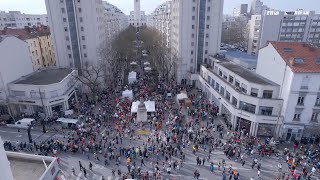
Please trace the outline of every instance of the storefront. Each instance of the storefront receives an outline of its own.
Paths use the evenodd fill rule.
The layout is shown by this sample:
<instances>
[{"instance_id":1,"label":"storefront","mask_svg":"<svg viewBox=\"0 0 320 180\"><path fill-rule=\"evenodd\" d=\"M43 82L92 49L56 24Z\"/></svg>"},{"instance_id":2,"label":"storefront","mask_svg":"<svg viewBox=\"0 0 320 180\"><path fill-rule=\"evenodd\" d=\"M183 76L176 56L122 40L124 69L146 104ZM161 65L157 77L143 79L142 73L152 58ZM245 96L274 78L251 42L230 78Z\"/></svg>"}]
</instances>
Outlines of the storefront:
<instances>
[{"instance_id":1,"label":"storefront","mask_svg":"<svg viewBox=\"0 0 320 180\"><path fill-rule=\"evenodd\" d=\"M276 132L275 133L276 129L276 125L274 124L269 124L259 123L257 132L257 136L269 137L273 137L273 136Z\"/></svg>"},{"instance_id":2,"label":"storefront","mask_svg":"<svg viewBox=\"0 0 320 180\"><path fill-rule=\"evenodd\" d=\"M304 126L302 125L284 125L283 128L283 135L285 140L287 141L291 141L300 140L302 138L302 134L304 129Z\"/></svg>"},{"instance_id":3,"label":"storefront","mask_svg":"<svg viewBox=\"0 0 320 180\"><path fill-rule=\"evenodd\" d=\"M239 126L241 129L245 134L249 133L248 134L250 133L251 121L247 120L248 119L241 118L241 121L239 116L238 118L237 116L237 127L234 129L238 130ZM239 125L240 122L240 126Z\"/></svg>"}]
</instances>

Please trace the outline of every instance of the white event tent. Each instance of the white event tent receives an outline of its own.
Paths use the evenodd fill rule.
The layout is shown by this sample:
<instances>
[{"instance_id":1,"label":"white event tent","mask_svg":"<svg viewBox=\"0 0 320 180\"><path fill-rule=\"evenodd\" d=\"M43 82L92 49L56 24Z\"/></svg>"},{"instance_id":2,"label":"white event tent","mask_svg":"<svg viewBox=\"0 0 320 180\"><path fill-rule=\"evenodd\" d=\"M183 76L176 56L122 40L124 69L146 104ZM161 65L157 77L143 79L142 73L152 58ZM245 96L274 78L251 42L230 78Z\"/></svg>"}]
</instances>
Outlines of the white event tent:
<instances>
[{"instance_id":1,"label":"white event tent","mask_svg":"<svg viewBox=\"0 0 320 180\"><path fill-rule=\"evenodd\" d=\"M157 111L155 109L155 101L145 101L144 103L146 107L148 113L149 112L153 112ZM138 105L140 104L140 101L134 101L136 102L132 102L131 110L131 114L137 113L138 109Z\"/></svg>"},{"instance_id":2,"label":"white event tent","mask_svg":"<svg viewBox=\"0 0 320 180\"><path fill-rule=\"evenodd\" d=\"M131 100L133 99L133 91L132 90L128 90L128 89L122 92L122 98L127 98Z\"/></svg>"},{"instance_id":3,"label":"white event tent","mask_svg":"<svg viewBox=\"0 0 320 180\"><path fill-rule=\"evenodd\" d=\"M131 84L135 82L136 80L137 82L137 73L133 71L131 71L128 76L128 83Z\"/></svg>"}]
</instances>

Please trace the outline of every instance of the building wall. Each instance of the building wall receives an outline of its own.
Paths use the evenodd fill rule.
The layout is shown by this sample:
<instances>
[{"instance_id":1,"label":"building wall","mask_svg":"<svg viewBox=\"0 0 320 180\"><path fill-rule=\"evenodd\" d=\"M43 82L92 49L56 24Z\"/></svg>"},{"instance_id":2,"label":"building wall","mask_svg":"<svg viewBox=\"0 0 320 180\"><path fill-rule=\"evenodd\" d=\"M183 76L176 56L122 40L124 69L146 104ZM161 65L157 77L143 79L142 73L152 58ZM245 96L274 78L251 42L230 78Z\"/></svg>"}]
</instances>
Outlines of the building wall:
<instances>
[{"instance_id":1,"label":"building wall","mask_svg":"<svg viewBox=\"0 0 320 180\"><path fill-rule=\"evenodd\" d=\"M172 0L172 12L171 16L172 20L171 35L172 42L171 46L172 52L177 58L175 61L176 67L176 78L178 83L182 83L182 80L187 80L189 76L188 73L193 73L200 70L200 64L204 63L207 61L209 54L215 54L219 50L221 38L222 18L223 0L217 0L208 1L202 0L194 1Z\"/></svg>"},{"instance_id":2,"label":"building wall","mask_svg":"<svg viewBox=\"0 0 320 180\"><path fill-rule=\"evenodd\" d=\"M33 72L32 62L30 57L27 43L15 37L9 36L10 37L6 37L1 41L0 42L0 53L2 56L0 59L0 88L1 86L0 91L0 99L5 100L8 94L9 95L7 87L7 84L15 80L32 72ZM18 50L20 51L15 51Z\"/></svg>"},{"instance_id":3,"label":"building wall","mask_svg":"<svg viewBox=\"0 0 320 180\"><path fill-rule=\"evenodd\" d=\"M63 0L59 1L53 0L46 0L46 5L49 19L50 29L52 33L53 44L55 51L55 55L58 67L74 67L81 71L83 64L86 63L97 65L100 61L100 49L103 43L108 43L106 25L106 18L104 18L104 7L101 0L84 1L70 0Z\"/></svg>"},{"instance_id":4,"label":"building wall","mask_svg":"<svg viewBox=\"0 0 320 180\"><path fill-rule=\"evenodd\" d=\"M26 26L30 27L43 25L47 26L48 24L48 19L47 15L38 15L26 14L22 13L19 11L10 11L7 13L3 11L0 11L0 30L4 29L6 27L15 28L20 29L25 27Z\"/></svg>"},{"instance_id":5,"label":"building wall","mask_svg":"<svg viewBox=\"0 0 320 180\"><path fill-rule=\"evenodd\" d=\"M261 19L261 15L252 15L250 20L249 21L248 25L249 27L249 33L248 46L247 53L249 54L256 55L259 49L260 33Z\"/></svg>"},{"instance_id":6,"label":"building wall","mask_svg":"<svg viewBox=\"0 0 320 180\"><path fill-rule=\"evenodd\" d=\"M34 70L37 70L43 67L53 66L55 65L55 61L54 52L51 42L51 36L49 35L45 36L41 36L34 38L25 40L28 44L29 52L32 59L32 63Z\"/></svg>"},{"instance_id":7,"label":"building wall","mask_svg":"<svg viewBox=\"0 0 320 180\"><path fill-rule=\"evenodd\" d=\"M283 135L285 136L289 129L298 134L296 134L298 138L301 138L303 133L308 133L306 130L302 132L302 130L311 125L311 126L316 127L320 126L320 104L316 105L317 98L320 98L320 73L294 73L289 66L287 66L285 62L273 47L270 43L269 45L261 49L260 48L256 72L264 77L277 83L281 86L280 92L280 96L284 101L281 114L284 116L283 127ZM311 122L311 117L314 112L318 112L317 122ZM298 104L298 97L304 97L304 104ZM305 78L309 79L307 85L303 84L302 82ZM300 120L294 119L295 114L300 114Z\"/></svg>"}]
</instances>

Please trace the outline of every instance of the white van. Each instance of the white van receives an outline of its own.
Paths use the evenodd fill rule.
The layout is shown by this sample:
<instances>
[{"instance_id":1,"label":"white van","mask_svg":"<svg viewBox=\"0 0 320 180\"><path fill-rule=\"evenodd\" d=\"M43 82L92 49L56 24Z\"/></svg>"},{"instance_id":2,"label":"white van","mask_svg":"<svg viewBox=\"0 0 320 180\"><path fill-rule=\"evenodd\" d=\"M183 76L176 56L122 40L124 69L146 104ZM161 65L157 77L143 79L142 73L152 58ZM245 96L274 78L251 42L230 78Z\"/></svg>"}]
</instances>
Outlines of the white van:
<instances>
[{"instance_id":1,"label":"white van","mask_svg":"<svg viewBox=\"0 0 320 180\"><path fill-rule=\"evenodd\" d=\"M20 120L16 122L14 123L16 124L7 124L8 127L25 128L26 130L31 124L32 126L33 121L35 121L35 119L29 118L25 118Z\"/></svg>"}]
</instances>

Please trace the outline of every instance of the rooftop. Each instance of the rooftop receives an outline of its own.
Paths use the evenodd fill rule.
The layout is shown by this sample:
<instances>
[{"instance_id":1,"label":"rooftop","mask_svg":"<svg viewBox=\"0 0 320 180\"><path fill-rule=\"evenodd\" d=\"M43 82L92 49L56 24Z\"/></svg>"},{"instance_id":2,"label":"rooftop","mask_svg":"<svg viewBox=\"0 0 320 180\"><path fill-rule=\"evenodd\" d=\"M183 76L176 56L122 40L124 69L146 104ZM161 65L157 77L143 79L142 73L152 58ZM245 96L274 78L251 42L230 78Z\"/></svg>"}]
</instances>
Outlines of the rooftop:
<instances>
[{"instance_id":1,"label":"rooftop","mask_svg":"<svg viewBox=\"0 0 320 180\"><path fill-rule=\"evenodd\" d=\"M248 70L240 66L230 62L223 62L218 64L233 72L236 74L249 82L250 82L263 85L277 85L277 84L259 75L254 72Z\"/></svg>"},{"instance_id":2,"label":"rooftop","mask_svg":"<svg viewBox=\"0 0 320 180\"><path fill-rule=\"evenodd\" d=\"M272 45L276 50L289 67L291 68L294 73L320 73L320 48L315 47L309 44L308 44L301 42L271 42Z\"/></svg>"},{"instance_id":3,"label":"rooftop","mask_svg":"<svg viewBox=\"0 0 320 180\"><path fill-rule=\"evenodd\" d=\"M38 160L25 159L16 157L12 157L8 156L8 158L14 179L17 180L25 180L27 176L29 180L30 179L35 179L33 180L39 179L43 175L46 170L46 168L43 162ZM46 162L46 163L48 167L50 163Z\"/></svg>"},{"instance_id":4,"label":"rooftop","mask_svg":"<svg viewBox=\"0 0 320 180\"><path fill-rule=\"evenodd\" d=\"M50 32L48 28L49 27L43 26L39 27L33 28L26 27L25 29L17 29L5 28L4 30L0 30L0 35L11 35L16 37L22 40L32 39L33 38L41 36L45 36L50 35Z\"/></svg>"},{"instance_id":5,"label":"rooftop","mask_svg":"<svg viewBox=\"0 0 320 180\"><path fill-rule=\"evenodd\" d=\"M45 69L39 70L21 78L14 82L12 83L16 84L20 84L39 85L47 85L60 82L61 81L69 74L72 72L72 69L62 68L49 68Z\"/></svg>"}]
</instances>

